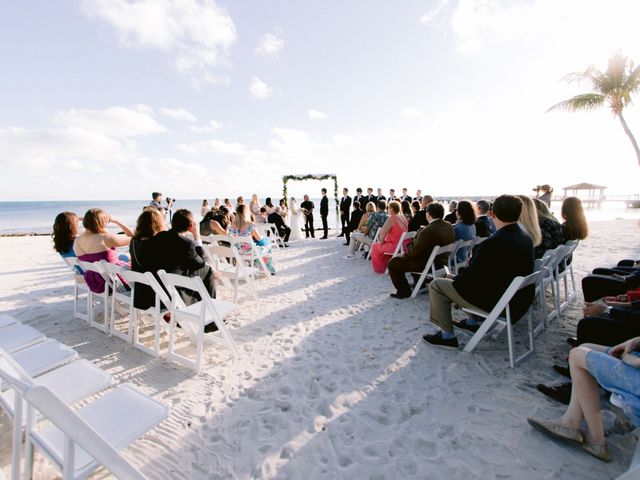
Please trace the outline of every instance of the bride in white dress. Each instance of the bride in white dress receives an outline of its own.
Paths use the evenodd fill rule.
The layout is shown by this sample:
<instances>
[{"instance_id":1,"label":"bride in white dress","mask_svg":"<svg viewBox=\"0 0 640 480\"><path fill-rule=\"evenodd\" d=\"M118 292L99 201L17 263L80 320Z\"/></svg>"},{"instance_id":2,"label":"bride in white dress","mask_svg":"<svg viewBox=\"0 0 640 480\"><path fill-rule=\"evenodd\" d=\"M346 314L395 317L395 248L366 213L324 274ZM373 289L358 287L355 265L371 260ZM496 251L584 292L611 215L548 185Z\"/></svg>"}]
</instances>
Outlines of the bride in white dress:
<instances>
[{"instance_id":1,"label":"bride in white dress","mask_svg":"<svg viewBox=\"0 0 640 480\"><path fill-rule=\"evenodd\" d=\"M289 204L290 208L290 226L291 230L290 241L295 241L303 239L302 232L302 228L304 224L303 215L302 211L297 205L296 199L292 197Z\"/></svg>"}]
</instances>

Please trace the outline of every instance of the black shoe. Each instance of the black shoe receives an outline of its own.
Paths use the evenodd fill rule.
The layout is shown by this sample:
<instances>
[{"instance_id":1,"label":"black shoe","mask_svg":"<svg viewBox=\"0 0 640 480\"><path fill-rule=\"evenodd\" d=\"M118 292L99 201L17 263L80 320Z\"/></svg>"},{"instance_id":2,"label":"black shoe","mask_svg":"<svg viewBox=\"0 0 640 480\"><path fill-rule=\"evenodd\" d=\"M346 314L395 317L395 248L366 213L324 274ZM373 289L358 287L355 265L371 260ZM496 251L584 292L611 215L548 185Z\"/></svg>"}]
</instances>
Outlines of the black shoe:
<instances>
[{"instance_id":1,"label":"black shoe","mask_svg":"<svg viewBox=\"0 0 640 480\"><path fill-rule=\"evenodd\" d=\"M345 242L347 243L342 244L347 246L351 244L349 242Z\"/></svg>"},{"instance_id":2,"label":"black shoe","mask_svg":"<svg viewBox=\"0 0 640 480\"><path fill-rule=\"evenodd\" d=\"M449 339L442 339L442 331L437 333L432 335L427 334L422 337L424 341L435 346L448 349L457 350L459 349L458 341L456 337Z\"/></svg>"},{"instance_id":3,"label":"black shoe","mask_svg":"<svg viewBox=\"0 0 640 480\"><path fill-rule=\"evenodd\" d=\"M409 295L405 294L395 293L393 293L389 295L393 298L400 299L405 299L410 297L410 293Z\"/></svg>"},{"instance_id":4,"label":"black shoe","mask_svg":"<svg viewBox=\"0 0 640 480\"><path fill-rule=\"evenodd\" d=\"M206 333L214 332L218 331L218 327L215 322L212 322L206 325L205 324L204 331Z\"/></svg>"},{"instance_id":5,"label":"black shoe","mask_svg":"<svg viewBox=\"0 0 640 480\"><path fill-rule=\"evenodd\" d=\"M568 344L573 348L575 348L577 345L578 347L578 341L576 337L569 337L566 339L566 343Z\"/></svg>"},{"instance_id":6,"label":"black shoe","mask_svg":"<svg viewBox=\"0 0 640 480\"><path fill-rule=\"evenodd\" d=\"M336 237L340 238L338 237L343 237L344 235L345 234L340 234Z\"/></svg>"},{"instance_id":7,"label":"black shoe","mask_svg":"<svg viewBox=\"0 0 640 480\"><path fill-rule=\"evenodd\" d=\"M571 378L570 369L568 366L558 365L553 365L553 369L558 373L568 378Z\"/></svg>"},{"instance_id":8,"label":"black shoe","mask_svg":"<svg viewBox=\"0 0 640 480\"><path fill-rule=\"evenodd\" d=\"M457 322L453 322L454 326L458 328L462 329L475 333L479 329L480 325L475 325L469 324L468 325L467 320L466 318L461 321Z\"/></svg>"},{"instance_id":9,"label":"black shoe","mask_svg":"<svg viewBox=\"0 0 640 480\"><path fill-rule=\"evenodd\" d=\"M328 239L328 237L326 236L322 236L324 237L320 237L320 239Z\"/></svg>"},{"instance_id":10,"label":"black shoe","mask_svg":"<svg viewBox=\"0 0 640 480\"><path fill-rule=\"evenodd\" d=\"M563 404L568 405L570 401L571 395L571 383L566 383L555 386L551 386L542 384L537 384L537 390L539 391L548 397Z\"/></svg>"}]
</instances>

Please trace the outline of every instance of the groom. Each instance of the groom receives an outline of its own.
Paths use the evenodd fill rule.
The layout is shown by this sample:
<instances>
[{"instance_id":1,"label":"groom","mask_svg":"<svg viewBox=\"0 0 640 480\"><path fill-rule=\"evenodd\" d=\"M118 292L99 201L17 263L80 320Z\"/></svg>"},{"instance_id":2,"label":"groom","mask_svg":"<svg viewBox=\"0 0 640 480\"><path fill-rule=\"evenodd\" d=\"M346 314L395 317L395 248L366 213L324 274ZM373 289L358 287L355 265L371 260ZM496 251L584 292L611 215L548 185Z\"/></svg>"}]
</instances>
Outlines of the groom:
<instances>
[{"instance_id":1,"label":"groom","mask_svg":"<svg viewBox=\"0 0 640 480\"><path fill-rule=\"evenodd\" d=\"M313 212L314 206L313 202L309 200L309 196L305 194L304 196L304 200L301 205L301 208L305 210L305 230L306 238L309 238L309 234L313 238L315 238L314 227L314 221Z\"/></svg>"},{"instance_id":2,"label":"groom","mask_svg":"<svg viewBox=\"0 0 640 480\"><path fill-rule=\"evenodd\" d=\"M321 193L322 191L322 196L320 204L320 212L322 220L324 235L320 239L328 239L328 224L327 220L329 211L327 193L327 189L322 187Z\"/></svg>"}]
</instances>

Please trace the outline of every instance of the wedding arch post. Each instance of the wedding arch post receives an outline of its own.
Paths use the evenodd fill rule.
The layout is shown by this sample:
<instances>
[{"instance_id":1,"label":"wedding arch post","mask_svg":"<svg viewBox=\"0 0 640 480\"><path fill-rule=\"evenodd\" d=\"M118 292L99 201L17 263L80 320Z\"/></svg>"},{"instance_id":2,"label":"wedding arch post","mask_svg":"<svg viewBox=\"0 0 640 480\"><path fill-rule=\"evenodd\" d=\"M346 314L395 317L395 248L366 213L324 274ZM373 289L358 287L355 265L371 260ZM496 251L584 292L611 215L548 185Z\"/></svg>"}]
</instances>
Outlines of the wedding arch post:
<instances>
[{"instance_id":1,"label":"wedding arch post","mask_svg":"<svg viewBox=\"0 0 640 480\"><path fill-rule=\"evenodd\" d=\"M333 179L334 183L335 215L336 213L336 228L337 230L340 223L339 212L338 183L336 174L306 174L304 175L287 175L283 176L283 196L286 206L289 207L288 200L289 200L288 195L287 182L291 180L296 181L314 180L321 181Z\"/></svg>"}]
</instances>

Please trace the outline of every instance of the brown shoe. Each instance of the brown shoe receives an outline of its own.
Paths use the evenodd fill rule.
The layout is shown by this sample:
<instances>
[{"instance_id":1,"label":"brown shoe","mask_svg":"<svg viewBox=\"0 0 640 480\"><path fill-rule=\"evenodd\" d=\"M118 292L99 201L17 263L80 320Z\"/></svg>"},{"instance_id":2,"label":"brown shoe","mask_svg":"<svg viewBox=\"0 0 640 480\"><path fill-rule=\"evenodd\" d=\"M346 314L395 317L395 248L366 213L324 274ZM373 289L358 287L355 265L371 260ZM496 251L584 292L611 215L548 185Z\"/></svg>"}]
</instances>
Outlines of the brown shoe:
<instances>
[{"instance_id":1,"label":"brown shoe","mask_svg":"<svg viewBox=\"0 0 640 480\"><path fill-rule=\"evenodd\" d=\"M552 421L542 420L531 417L526 419L533 428L554 438L582 445L584 441L584 437L580 429L571 428Z\"/></svg>"},{"instance_id":2,"label":"brown shoe","mask_svg":"<svg viewBox=\"0 0 640 480\"><path fill-rule=\"evenodd\" d=\"M607 446L606 443L599 444L591 443L586 437L581 445L582 448L591 455L600 460L608 463L612 461L612 459Z\"/></svg>"}]
</instances>

